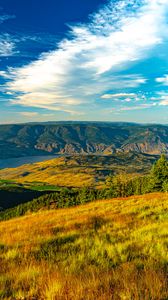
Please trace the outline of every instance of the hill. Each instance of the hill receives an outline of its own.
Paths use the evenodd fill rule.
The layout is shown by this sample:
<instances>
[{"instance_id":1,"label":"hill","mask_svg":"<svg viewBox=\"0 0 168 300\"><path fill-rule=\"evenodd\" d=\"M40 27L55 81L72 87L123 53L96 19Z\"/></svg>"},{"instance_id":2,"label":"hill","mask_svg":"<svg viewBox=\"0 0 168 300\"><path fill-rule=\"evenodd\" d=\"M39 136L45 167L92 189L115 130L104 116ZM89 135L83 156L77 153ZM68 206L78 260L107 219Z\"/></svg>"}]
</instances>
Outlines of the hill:
<instances>
[{"instance_id":1,"label":"hill","mask_svg":"<svg viewBox=\"0 0 168 300\"><path fill-rule=\"evenodd\" d=\"M92 186L99 186L103 184L106 178L109 174L123 173L136 174L144 174L149 172L153 163L157 160L158 156L135 153L130 152L128 153L120 153L107 156L89 155L77 155L57 158L42 162L20 166L21 167L0 170L0 179L6 179L21 183L32 182L41 182L54 185L61 186L75 187Z\"/></svg>"},{"instance_id":2,"label":"hill","mask_svg":"<svg viewBox=\"0 0 168 300\"><path fill-rule=\"evenodd\" d=\"M30 190L32 189L25 189L24 187L20 186L6 187L8 186L1 186L1 183L0 186L0 212L6 209L8 209L16 206L30 201L33 199L40 197L40 196L45 194L44 192L36 191Z\"/></svg>"},{"instance_id":3,"label":"hill","mask_svg":"<svg viewBox=\"0 0 168 300\"><path fill-rule=\"evenodd\" d=\"M121 300L125 299L144 300L166 300L168 296L166 277L167 272L168 254L167 248L168 242L167 236L168 214L168 194L158 193L139 196L133 196L129 198L124 198L99 201L73 208L45 211L41 211L16 219L0 222L0 234L1 238L0 251L0 299L36 299L41 300L68 299L78 300L86 299L90 300L103 299Z\"/></svg>"},{"instance_id":4,"label":"hill","mask_svg":"<svg viewBox=\"0 0 168 300\"><path fill-rule=\"evenodd\" d=\"M5 158L24 156L52 154L92 154L110 154L118 152L126 152L131 151L135 152L160 155L162 153L168 153L168 126L158 125L146 125L126 123L74 122L59 122L57 123L8 125L0 125L0 159Z\"/></svg>"}]
</instances>

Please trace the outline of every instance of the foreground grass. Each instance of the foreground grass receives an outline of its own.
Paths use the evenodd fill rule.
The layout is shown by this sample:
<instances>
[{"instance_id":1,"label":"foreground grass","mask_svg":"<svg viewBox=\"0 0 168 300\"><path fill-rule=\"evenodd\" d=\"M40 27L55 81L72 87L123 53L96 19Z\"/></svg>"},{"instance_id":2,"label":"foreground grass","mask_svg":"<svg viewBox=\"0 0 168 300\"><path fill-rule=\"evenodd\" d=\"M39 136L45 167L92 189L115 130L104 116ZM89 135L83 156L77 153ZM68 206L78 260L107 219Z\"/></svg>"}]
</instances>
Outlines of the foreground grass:
<instances>
[{"instance_id":1,"label":"foreground grass","mask_svg":"<svg viewBox=\"0 0 168 300\"><path fill-rule=\"evenodd\" d=\"M97 299L132 300L168 300L168 292L166 279L168 256L168 236L167 232L168 224L168 194L159 193L140 196L135 196L128 198L99 201L78 207L59 210L45 211L0 223L0 299L53 299L68 300L87 299L93 300Z\"/></svg>"}]
</instances>

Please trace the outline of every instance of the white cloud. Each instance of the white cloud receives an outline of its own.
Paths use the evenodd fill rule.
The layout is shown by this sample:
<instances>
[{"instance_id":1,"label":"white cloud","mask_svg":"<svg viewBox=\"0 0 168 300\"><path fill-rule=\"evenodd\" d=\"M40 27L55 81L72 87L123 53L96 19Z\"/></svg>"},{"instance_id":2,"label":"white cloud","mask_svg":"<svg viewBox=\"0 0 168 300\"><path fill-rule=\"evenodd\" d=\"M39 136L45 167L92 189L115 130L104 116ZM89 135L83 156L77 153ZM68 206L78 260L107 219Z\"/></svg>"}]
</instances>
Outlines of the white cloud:
<instances>
[{"instance_id":1,"label":"white cloud","mask_svg":"<svg viewBox=\"0 0 168 300\"><path fill-rule=\"evenodd\" d=\"M164 106L168 106L168 95L166 99L166 97L161 101L160 101L159 105Z\"/></svg>"},{"instance_id":2,"label":"white cloud","mask_svg":"<svg viewBox=\"0 0 168 300\"><path fill-rule=\"evenodd\" d=\"M4 71L0 71L0 76L4 78L10 78L10 77L8 73Z\"/></svg>"},{"instance_id":3,"label":"white cloud","mask_svg":"<svg viewBox=\"0 0 168 300\"><path fill-rule=\"evenodd\" d=\"M127 102L131 102L132 99L131 98L127 98L123 101Z\"/></svg>"},{"instance_id":4,"label":"white cloud","mask_svg":"<svg viewBox=\"0 0 168 300\"><path fill-rule=\"evenodd\" d=\"M126 98L127 97L131 98L134 97L132 98L136 97L136 94L134 93L118 93L114 94L105 94L101 96L102 99L106 99L121 98Z\"/></svg>"},{"instance_id":5,"label":"white cloud","mask_svg":"<svg viewBox=\"0 0 168 300\"><path fill-rule=\"evenodd\" d=\"M162 77L160 77L156 78L156 82L160 83L164 85L168 85L168 75L167 74Z\"/></svg>"},{"instance_id":6,"label":"white cloud","mask_svg":"<svg viewBox=\"0 0 168 300\"><path fill-rule=\"evenodd\" d=\"M120 111L129 111L138 110L147 109L157 105L156 103L152 103L150 104L143 104L136 106L122 107L121 106Z\"/></svg>"},{"instance_id":7,"label":"white cloud","mask_svg":"<svg viewBox=\"0 0 168 300\"><path fill-rule=\"evenodd\" d=\"M166 92L160 92L158 93L159 97L159 105L163 106L167 106L168 104L168 93Z\"/></svg>"},{"instance_id":8,"label":"white cloud","mask_svg":"<svg viewBox=\"0 0 168 300\"><path fill-rule=\"evenodd\" d=\"M1 24L6 21L12 19L16 18L15 17L15 15L10 15L6 14L4 15L0 15L0 24Z\"/></svg>"},{"instance_id":9,"label":"white cloud","mask_svg":"<svg viewBox=\"0 0 168 300\"><path fill-rule=\"evenodd\" d=\"M52 113L46 113L32 112L22 111L24 112L19 112L20 115L31 118L31 117L35 117L39 116L44 117L51 117L55 115Z\"/></svg>"},{"instance_id":10,"label":"white cloud","mask_svg":"<svg viewBox=\"0 0 168 300\"><path fill-rule=\"evenodd\" d=\"M19 114L23 116L30 117L35 117L40 114L36 112L20 112Z\"/></svg>"},{"instance_id":11,"label":"white cloud","mask_svg":"<svg viewBox=\"0 0 168 300\"><path fill-rule=\"evenodd\" d=\"M19 96L17 96L17 99L11 101L12 104L19 104L24 106L31 107L41 108L54 111L61 111L74 115L81 115L81 112L76 111L71 109L66 108L65 106L71 106L79 104L80 102L77 101L77 99L63 98L64 97L61 98L51 94L39 93L29 93ZM62 104L62 101L64 105L60 105Z\"/></svg>"},{"instance_id":12,"label":"white cloud","mask_svg":"<svg viewBox=\"0 0 168 300\"><path fill-rule=\"evenodd\" d=\"M0 57L5 57L12 56L15 52L16 54L15 44L13 40L12 39L9 34L3 34L1 35L0 36ZM6 73L6 77L7 76L9 77L9 73L8 76ZM2 77L2 72L1 75ZM5 77L5 73L4 76Z\"/></svg>"},{"instance_id":13,"label":"white cloud","mask_svg":"<svg viewBox=\"0 0 168 300\"><path fill-rule=\"evenodd\" d=\"M150 100L155 101L156 101L158 105L163 106L167 106L168 104L168 92L164 91L161 91L157 93L155 97L151 97Z\"/></svg>"},{"instance_id":14,"label":"white cloud","mask_svg":"<svg viewBox=\"0 0 168 300\"><path fill-rule=\"evenodd\" d=\"M78 113L71 109L72 106L79 106L83 102L88 101L91 105L95 95L104 93L108 90L120 88L134 87L145 83L146 79L141 76L134 74L127 76L123 76L115 75L117 70L125 70L133 63L147 57L150 50L157 45L162 43L167 32L166 13L168 9L168 0L141 0L119 1L115 6L112 0L108 4L92 17L89 25L82 24L71 27L70 38L62 40L56 50L48 53L42 54L39 59L21 68L9 69L6 76L10 76L11 80L6 87L9 91L14 93L15 99L12 103L55 110L59 109L72 113ZM12 45L9 45L9 53Z\"/></svg>"}]
</instances>

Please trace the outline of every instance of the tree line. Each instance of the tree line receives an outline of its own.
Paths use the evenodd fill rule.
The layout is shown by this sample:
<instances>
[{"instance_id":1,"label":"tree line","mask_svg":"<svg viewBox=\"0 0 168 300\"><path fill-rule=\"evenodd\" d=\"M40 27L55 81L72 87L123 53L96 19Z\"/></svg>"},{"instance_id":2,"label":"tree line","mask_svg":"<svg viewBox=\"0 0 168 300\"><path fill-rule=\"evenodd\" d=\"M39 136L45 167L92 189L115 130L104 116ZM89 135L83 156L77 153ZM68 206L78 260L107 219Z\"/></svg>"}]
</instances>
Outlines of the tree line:
<instances>
[{"instance_id":1,"label":"tree line","mask_svg":"<svg viewBox=\"0 0 168 300\"><path fill-rule=\"evenodd\" d=\"M59 191L52 193L46 194L42 196L27 203L21 204L13 208L4 211L0 213L0 220L9 219L13 217L21 216L28 212L34 212L44 208L50 209L55 208L65 208L82 204L96 200L101 199L106 199L116 197L125 197L133 195L140 195L153 192L168 192L168 162L166 156L162 155L159 160L155 162L149 174L144 176L140 176L132 177L127 174L121 174L113 176L108 176L106 182L105 188L101 189L95 189L87 187L82 188L78 189L74 189L64 188Z\"/></svg>"},{"instance_id":2,"label":"tree line","mask_svg":"<svg viewBox=\"0 0 168 300\"><path fill-rule=\"evenodd\" d=\"M147 193L159 191L162 192L168 192L168 163L167 159L165 155L162 155L159 160L155 162L149 174L145 176L137 176L132 178L127 174L120 174L116 176L109 176L106 181L106 184L108 188L108 192L114 197L122 197L134 195L141 195Z\"/></svg>"}]
</instances>

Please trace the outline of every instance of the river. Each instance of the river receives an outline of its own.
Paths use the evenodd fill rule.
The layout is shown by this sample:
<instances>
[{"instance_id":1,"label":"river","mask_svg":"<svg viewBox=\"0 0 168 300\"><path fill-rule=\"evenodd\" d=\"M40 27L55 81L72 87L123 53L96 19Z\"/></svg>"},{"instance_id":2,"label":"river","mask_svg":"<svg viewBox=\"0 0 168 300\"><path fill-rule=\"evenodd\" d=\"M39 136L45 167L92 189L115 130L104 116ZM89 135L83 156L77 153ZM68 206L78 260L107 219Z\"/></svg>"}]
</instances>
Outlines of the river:
<instances>
[{"instance_id":1,"label":"river","mask_svg":"<svg viewBox=\"0 0 168 300\"><path fill-rule=\"evenodd\" d=\"M50 155L48 156L31 156L15 158L5 159L0 159L0 169L9 168L13 168L18 167L25 164L29 164L33 163L40 162L48 160L55 158L56 158L60 155L53 155L55 156Z\"/></svg>"}]
</instances>

